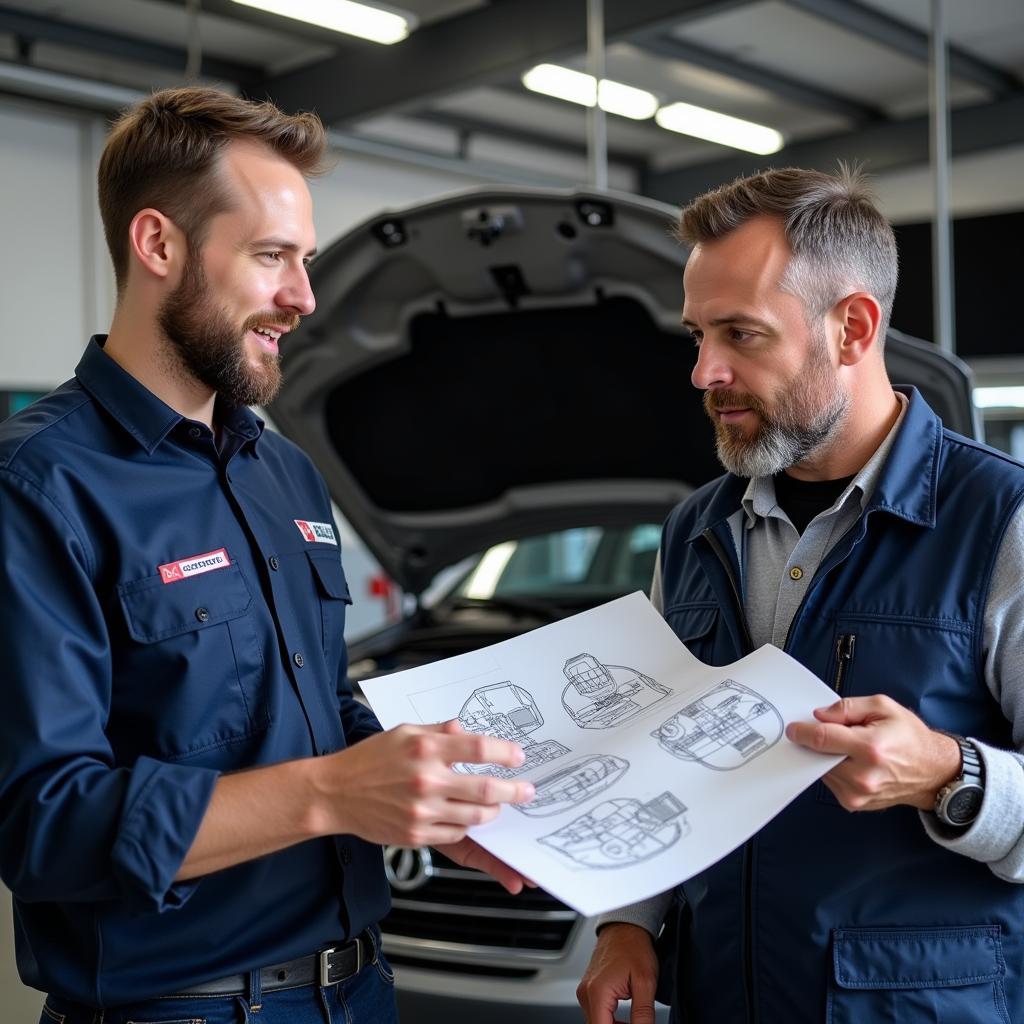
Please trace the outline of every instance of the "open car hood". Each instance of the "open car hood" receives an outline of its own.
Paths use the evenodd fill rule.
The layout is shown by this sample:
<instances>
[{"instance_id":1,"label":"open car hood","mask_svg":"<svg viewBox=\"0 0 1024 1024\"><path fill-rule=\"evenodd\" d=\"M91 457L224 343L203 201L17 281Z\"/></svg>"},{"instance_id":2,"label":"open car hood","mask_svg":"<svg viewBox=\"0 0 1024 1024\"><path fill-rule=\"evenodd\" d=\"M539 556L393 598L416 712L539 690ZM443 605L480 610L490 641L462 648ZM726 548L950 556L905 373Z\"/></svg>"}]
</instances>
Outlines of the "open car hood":
<instances>
[{"instance_id":1,"label":"open car hood","mask_svg":"<svg viewBox=\"0 0 1024 1024\"><path fill-rule=\"evenodd\" d=\"M685 251L670 234L677 211L653 201L601 191L491 188L466 191L374 217L338 239L314 261L310 275L318 306L283 346L284 384L270 411L277 428L305 449L323 473L333 498L386 571L405 589L419 594L440 570L495 543L573 526L657 522L691 489L720 473L711 428L690 380L694 352L679 324ZM885 351L894 383L916 384L949 426L966 433L975 433L967 368L930 345L892 331Z\"/></svg>"}]
</instances>

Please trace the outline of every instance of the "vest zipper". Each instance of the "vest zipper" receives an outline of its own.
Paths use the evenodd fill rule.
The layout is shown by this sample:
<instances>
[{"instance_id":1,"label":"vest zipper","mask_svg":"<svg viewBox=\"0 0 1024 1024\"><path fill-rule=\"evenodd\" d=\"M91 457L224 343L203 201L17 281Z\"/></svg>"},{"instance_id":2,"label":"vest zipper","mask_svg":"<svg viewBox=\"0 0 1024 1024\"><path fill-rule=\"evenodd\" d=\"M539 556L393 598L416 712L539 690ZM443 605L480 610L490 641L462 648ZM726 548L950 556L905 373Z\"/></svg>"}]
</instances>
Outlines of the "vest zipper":
<instances>
[{"instance_id":1,"label":"vest zipper","mask_svg":"<svg viewBox=\"0 0 1024 1024\"><path fill-rule=\"evenodd\" d=\"M754 1002L752 916L753 847L753 837L743 847L743 906L744 910L743 931L743 982L748 1023L755 1024L758 1017ZM746 620L741 594L728 557L721 543L709 527L701 534L721 564L730 586L740 629L744 655L753 651L753 643Z\"/></svg>"},{"instance_id":2,"label":"vest zipper","mask_svg":"<svg viewBox=\"0 0 1024 1024\"><path fill-rule=\"evenodd\" d=\"M854 654L856 638L856 634L843 634L838 637L836 648L836 669L833 684L833 688L840 697L843 693L843 685L852 662Z\"/></svg>"}]
</instances>

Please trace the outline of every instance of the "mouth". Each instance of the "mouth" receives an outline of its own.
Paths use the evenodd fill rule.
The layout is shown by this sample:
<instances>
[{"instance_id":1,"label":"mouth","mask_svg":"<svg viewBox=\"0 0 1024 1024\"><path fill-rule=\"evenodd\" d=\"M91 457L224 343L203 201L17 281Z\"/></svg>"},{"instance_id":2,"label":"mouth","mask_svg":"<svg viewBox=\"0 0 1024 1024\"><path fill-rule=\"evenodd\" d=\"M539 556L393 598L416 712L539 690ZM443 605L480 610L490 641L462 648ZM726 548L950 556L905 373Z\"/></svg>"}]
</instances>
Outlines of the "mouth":
<instances>
[{"instance_id":1,"label":"mouth","mask_svg":"<svg viewBox=\"0 0 1024 1024\"><path fill-rule=\"evenodd\" d=\"M715 414L722 423L735 423L741 421L745 416L753 414L753 410L745 407L737 408L718 408L714 410Z\"/></svg>"},{"instance_id":2,"label":"mouth","mask_svg":"<svg viewBox=\"0 0 1024 1024\"><path fill-rule=\"evenodd\" d=\"M254 338L261 351L274 355L278 354L280 338L287 332L284 328L265 326L260 325L250 329L247 334Z\"/></svg>"}]
</instances>

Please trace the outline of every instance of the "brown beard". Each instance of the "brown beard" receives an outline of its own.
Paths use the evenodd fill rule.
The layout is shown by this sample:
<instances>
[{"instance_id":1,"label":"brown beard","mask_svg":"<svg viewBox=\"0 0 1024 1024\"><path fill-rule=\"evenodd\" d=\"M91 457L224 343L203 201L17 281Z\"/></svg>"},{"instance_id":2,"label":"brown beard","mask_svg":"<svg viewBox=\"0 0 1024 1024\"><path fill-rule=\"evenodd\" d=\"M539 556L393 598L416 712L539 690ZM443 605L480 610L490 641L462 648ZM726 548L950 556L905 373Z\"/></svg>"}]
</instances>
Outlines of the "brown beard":
<instances>
[{"instance_id":1,"label":"brown beard","mask_svg":"<svg viewBox=\"0 0 1024 1024\"><path fill-rule=\"evenodd\" d=\"M261 353L258 367L251 367L244 340L248 331L258 326L279 326L292 330L298 325L299 317L280 313L253 315L238 327L215 301L198 257L193 253L186 264L179 284L163 303L158 313L158 322L184 371L232 405L266 405L276 396L281 384L279 356L273 353Z\"/></svg>"}]
</instances>

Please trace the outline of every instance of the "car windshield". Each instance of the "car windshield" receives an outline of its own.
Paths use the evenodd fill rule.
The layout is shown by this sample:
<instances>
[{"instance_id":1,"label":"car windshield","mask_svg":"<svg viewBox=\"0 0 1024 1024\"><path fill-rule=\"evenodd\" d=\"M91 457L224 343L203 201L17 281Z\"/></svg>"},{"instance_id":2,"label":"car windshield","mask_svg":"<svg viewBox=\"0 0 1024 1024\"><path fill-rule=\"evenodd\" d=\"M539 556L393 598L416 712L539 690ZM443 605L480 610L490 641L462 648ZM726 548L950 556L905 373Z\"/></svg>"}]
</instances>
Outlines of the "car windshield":
<instances>
[{"instance_id":1,"label":"car windshield","mask_svg":"<svg viewBox=\"0 0 1024 1024\"><path fill-rule=\"evenodd\" d=\"M569 529L499 544L487 550L454 591L455 596L470 600L487 601L505 598L611 597L639 590L649 592L661 534L660 524L644 523L625 527L585 527Z\"/></svg>"}]
</instances>

